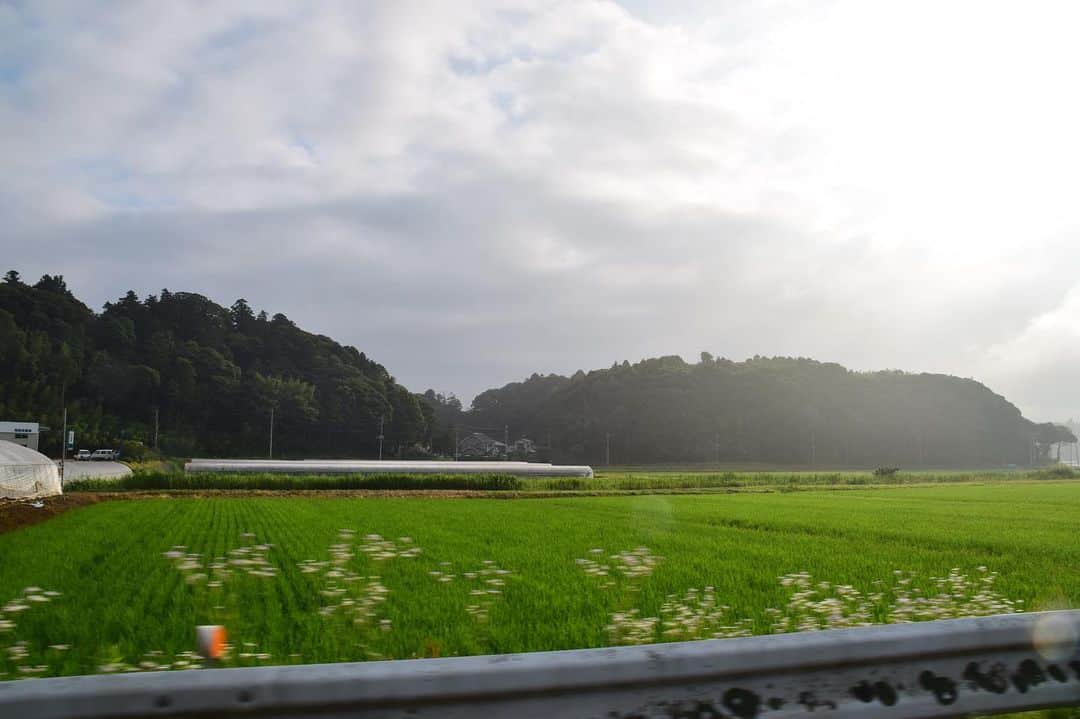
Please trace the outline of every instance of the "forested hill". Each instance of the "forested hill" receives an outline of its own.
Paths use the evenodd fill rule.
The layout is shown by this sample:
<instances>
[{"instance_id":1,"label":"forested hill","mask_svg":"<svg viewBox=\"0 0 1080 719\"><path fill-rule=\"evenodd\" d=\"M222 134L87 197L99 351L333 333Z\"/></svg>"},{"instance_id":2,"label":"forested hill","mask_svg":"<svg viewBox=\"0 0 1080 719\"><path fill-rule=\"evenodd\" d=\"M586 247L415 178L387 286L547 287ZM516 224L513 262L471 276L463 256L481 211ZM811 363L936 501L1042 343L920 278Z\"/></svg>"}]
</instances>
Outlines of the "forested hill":
<instances>
[{"instance_id":1,"label":"forested hill","mask_svg":"<svg viewBox=\"0 0 1080 719\"><path fill-rule=\"evenodd\" d=\"M155 412L159 418L161 450L171 455L266 456L273 410L275 456L373 457L377 453L380 419L384 419L385 455L454 454L454 437L484 426L499 440L505 426L512 438L531 437L540 448L539 459L596 463L758 462L824 466L988 466L1031 463L1033 445L1039 458L1047 458L1052 443L1076 440L1066 428L1024 420L1017 408L979 383L950 376L893 372L860 373L807 359L763 358L734 362L704 354L696 365L667 356L568 377L541 375L478 395L467 413L453 396L409 393L381 366L354 348L302 330L283 314L256 313L242 298L227 309L198 294L164 291L141 299L131 291L96 314L71 294L61 277L45 275L31 286L10 271L0 283L0 420L38 421L53 428L43 436L42 451L59 453L61 409L66 403L80 448L123 446L130 455L153 442Z\"/></svg>"},{"instance_id":2,"label":"forested hill","mask_svg":"<svg viewBox=\"0 0 1080 719\"><path fill-rule=\"evenodd\" d=\"M1071 432L1051 424L1036 425L1022 417L1018 408L976 381L943 375L895 372L852 372L838 365L799 358L757 358L737 363L703 353L700 362L692 365L677 357L663 357L567 377L533 375L530 379L477 395L467 421L478 426L509 427L513 436L526 435L549 447L554 460L628 464L667 462L758 462L821 466L976 467L1031 464L1033 445L1037 457L1045 458L1051 443L1076 441Z\"/></svg>"},{"instance_id":3,"label":"forested hill","mask_svg":"<svg viewBox=\"0 0 1080 719\"><path fill-rule=\"evenodd\" d=\"M53 429L43 436L42 451L59 452L62 394L80 447L124 445L132 452L153 441L154 416L158 410L161 450L176 455L200 454L266 456L271 408L275 413L275 455L371 456L376 450L380 417L384 417L387 452L424 442L432 409L392 379L385 368L355 349L300 329L283 314L257 313L242 299L227 309L198 294L165 291L140 299L131 291L96 314L69 292L62 277L47 275L31 286L10 271L0 283L0 420L40 421Z\"/></svg>"}]
</instances>

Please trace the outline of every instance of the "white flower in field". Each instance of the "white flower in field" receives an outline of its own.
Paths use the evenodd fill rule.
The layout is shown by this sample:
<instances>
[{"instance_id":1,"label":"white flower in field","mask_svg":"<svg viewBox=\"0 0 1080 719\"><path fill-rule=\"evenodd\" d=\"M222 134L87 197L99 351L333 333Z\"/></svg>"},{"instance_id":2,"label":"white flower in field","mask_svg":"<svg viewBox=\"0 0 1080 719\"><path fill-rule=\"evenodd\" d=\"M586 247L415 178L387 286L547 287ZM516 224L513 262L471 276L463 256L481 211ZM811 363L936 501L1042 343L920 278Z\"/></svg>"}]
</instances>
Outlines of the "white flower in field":
<instances>
[{"instance_id":1,"label":"white flower in field","mask_svg":"<svg viewBox=\"0 0 1080 719\"><path fill-rule=\"evenodd\" d=\"M29 608L29 605L22 604L12 601L3 607L2 611L5 613L16 613L24 611Z\"/></svg>"},{"instance_id":2,"label":"white flower in field","mask_svg":"<svg viewBox=\"0 0 1080 719\"><path fill-rule=\"evenodd\" d=\"M438 581L444 583L450 582L453 581L454 577L453 575L446 575L439 577Z\"/></svg>"},{"instance_id":3,"label":"white flower in field","mask_svg":"<svg viewBox=\"0 0 1080 719\"><path fill-rule=\"evenodd\" d=\"M39 587L35 586L31 586L23 589L23 594L37 594L45 591Z\"/></svg>"},{"instance_id":4,"label":"white flower in field","mask_svg":"<svg viewBox=\"0 0 1080 719\"><path fill-rule=\"evenodd\" d=\"M26 599L32 602L45 603L51 601L48 597L38 594L27 595Z\"/></svg>"}]
</instances>

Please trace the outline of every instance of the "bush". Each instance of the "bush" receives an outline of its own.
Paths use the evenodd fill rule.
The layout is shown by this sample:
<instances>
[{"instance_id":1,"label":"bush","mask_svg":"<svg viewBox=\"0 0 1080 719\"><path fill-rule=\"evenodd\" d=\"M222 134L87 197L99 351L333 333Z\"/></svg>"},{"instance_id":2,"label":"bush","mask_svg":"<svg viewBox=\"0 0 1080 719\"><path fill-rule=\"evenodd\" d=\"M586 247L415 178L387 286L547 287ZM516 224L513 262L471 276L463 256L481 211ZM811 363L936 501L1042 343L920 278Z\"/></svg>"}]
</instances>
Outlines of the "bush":
<instances>
[{"instance_id":1,"label":"bush","mask_svg":"<svg viewBox=\"0 0 1080 719\"><path fill-rule=\"evenodd\" d=\"M1059 464L1052 467L1041 469L1036 473L1036 477L1040 479L1072 479L1078 476L1077 472L1065 465Z\"/></svg>"},{"instance_id":2,"label":"bush","mask_svg":"<svg viewBox=\"0 0 1080 719\"><path fill-rule=\"evenodd\" d=\"M900 467L878 467L873 471L873 475L877 477L890 477L896 475L900 471Z\"/></svg>"},{"instance_id":3,"label":"bush","mask_svg":"<svg viewBox=\"0 0 1080 719\"><path fill-rule=\"evenodd\" d=\"M119 443L120 457L122 460L135 462L152 461L160 458L160 453L152 448L146 446L143 442L136 440L123 440Z\"/></svg>"}]
</instances>

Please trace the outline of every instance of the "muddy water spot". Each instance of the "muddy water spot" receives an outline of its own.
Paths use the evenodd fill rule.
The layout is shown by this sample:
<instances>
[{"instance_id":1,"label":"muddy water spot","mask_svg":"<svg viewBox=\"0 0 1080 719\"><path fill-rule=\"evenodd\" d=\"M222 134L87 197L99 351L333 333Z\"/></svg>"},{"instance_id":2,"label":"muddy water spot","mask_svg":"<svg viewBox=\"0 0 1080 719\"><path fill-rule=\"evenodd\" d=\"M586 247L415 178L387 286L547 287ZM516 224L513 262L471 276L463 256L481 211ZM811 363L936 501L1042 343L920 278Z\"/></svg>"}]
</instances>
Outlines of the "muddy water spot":
<instances>
[{"instance_id":1,"label":"muddy water spot","mask_svg":"<svg viewBox=\"0 0 1080 719\"><path fill-rule=\"evenodd\" d=\"M848 690L855 698L864 703L868 703L878 700L885 706L892 706L896 704L898 700L898 695L896 690L888 682L882 681L878 681L873 683L863 680Z\"/></svg>"},{"instance_id":2,"label":"muddy water spot","mask_svg":"<svg viewBox=\"0 0 1080 719\"><path fill-rule=\"evenodd\" d=\"M1008 680L1006 674L1006 667L1000 663L996 663L989 667L987 671L982 671L978 662L970 662L966 668L962 678L971 682L980 689L999 694L1005 693L1008 688Z\"/></svg>"},{"instance_id":3,"label":"muddy water spot","mask_svg":"<svg viewBox=\"0 0 1080 719\"><path fill-rule=\"evenodd\" d=\"M927 670L919 674L919 683L922 688L933 693L939 704L946 705L951 705L956 701L957 697L956 682L947 677L938 675L931 671Z\"/></svg>"},{"instance_id":4,"label":"muddy water spot","mask_svg":"<svg viewBox=\"0 0 1080 719\"><path fill-rule=\"evenodd\" d=\"M761 700L757 694L749 690L738 688L733 688L726 691L723 696L722 700L724 707L741 719L752 719L758 715Z\"/></svg>"},{"instance_id":5,"label":"muddy water spot","mask_svg":"<svg viewBox=\"0 0 1080 719\"><path fill-rule=\"evenodd\" d=\"M814 691L805 691L800 693L797 703L805 707L808 711L813 712L819 709L824 709L837 710L837 705L834 701L826 699L818 699Z\"/></svg>"},{"instance_id":6,"label":"muddy water spot","mask_svg":"<svg viewBox=\"0 0 1080 719\"><path fill-rule=\"evenodd\" d=\"M1046 675L1034 660L1028 659L1021 662L1016 673L1012 677L1012 681L1017 690L1025 694L1029 688L1036 686L1047 681Z\"/></svg>"}]
</instances>

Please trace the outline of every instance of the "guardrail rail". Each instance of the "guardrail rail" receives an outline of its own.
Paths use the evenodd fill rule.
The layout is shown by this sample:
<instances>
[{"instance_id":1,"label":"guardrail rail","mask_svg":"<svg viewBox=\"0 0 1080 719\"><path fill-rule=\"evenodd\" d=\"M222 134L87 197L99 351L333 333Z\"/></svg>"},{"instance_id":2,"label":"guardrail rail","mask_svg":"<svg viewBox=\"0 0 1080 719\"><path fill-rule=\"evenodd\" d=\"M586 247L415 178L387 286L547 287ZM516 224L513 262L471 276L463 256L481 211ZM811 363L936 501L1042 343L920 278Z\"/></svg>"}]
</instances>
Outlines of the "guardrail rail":
<instances>
[{"instance_id":1,"label":"guardrail rail","mask_svg":"<svg viewBox=\"0 0 1080 719\"><path fill-rule=\"evenodd\" d=\"M652 718L751 719L781 717L942 717L1080 705L1080 610L959 619L795 634L637 646L491 656L53 678L0 683L0 717L31 719L155 716L361 717L372 719L444 717L641 719Z\"/></svg>"}]
</instances>

